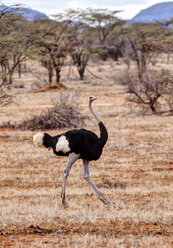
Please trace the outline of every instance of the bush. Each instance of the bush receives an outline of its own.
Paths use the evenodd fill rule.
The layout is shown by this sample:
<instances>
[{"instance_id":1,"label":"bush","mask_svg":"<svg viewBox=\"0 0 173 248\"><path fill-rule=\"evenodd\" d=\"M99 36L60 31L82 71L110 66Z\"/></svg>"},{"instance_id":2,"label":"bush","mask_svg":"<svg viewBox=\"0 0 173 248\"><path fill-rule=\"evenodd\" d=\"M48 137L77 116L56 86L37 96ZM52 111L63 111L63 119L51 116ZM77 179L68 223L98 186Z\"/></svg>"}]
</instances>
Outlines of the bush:
<instances>
[{"instance_id":1,"label":"bush","mask_svg":"<svg viewBox=\"0 0 173 248\"><path fill-rule=\"evenodd\" d=\"M78 110L78 105L75 96L71 96L68 94L64 95L61 95L58 102L54 102L53 107L41 112L41 114L37 115L22 121L21 123L17 124L12 124L9 122L4 123L0 126L1 128L5 127L18 129L23 130L41 130L54 129L61 128L70 127L76 128L82 125L84 125L84 118L86 117L82 117Z\"/></svg>"},{"instance_id":2,"label":"bush","mask_svg":"<svg viewBox=\"0 0 173 248\"><path fill-rule=\"evenodd\" d=\"M153 114L164 112L172 111L172 102L171 102L173 90L173 77L168 71L162 70L161 72L155 71L149 71L145 73L139 78L137 74L127 73L120 79L121 84L125 85L126 89L126 91L128 94L127 100L137 105L137 106L141 106L143 109L152 111Z\"/></svg>"}]
</instances>

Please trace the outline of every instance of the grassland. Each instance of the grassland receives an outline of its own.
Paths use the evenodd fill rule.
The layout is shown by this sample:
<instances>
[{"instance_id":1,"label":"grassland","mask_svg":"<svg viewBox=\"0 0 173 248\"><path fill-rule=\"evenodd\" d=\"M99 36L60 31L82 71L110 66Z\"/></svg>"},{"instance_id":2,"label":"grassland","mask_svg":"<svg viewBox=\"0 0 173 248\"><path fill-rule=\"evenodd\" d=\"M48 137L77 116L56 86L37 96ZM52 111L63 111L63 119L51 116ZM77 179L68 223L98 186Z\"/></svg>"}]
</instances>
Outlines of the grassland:
<instances>
[{"instance_id":1,"label":"grassland","mask_svg":"<svg viewBox=\"0 0 173 248\"><path fill-rule=\"evenodd\" d=\"M15 79L16 86L13 90L15 103L1 109L1 123L5 121L19 122L25 118L39 113L48 107L52 106L52 98L57 99L59 95L68 92L73 93L78 92L80 110L82 114L90 117L87 103L89 95L96 95L99 99L95 102L93 107L105 124L109 133L109 138L101 158L97 161L91 163L90 170L92 179L107 199L116 205L104 206L96 196L89 185L83 178L83 167L81 161L77 161L72 168L67 185L67 200L69 204L68 208L62 207L60 199L62 173L66 166L67 158L57 157L51 152L45 149L38 149L33 146L32 137L36 132L28 131L22 131L4 128L0 130L0 235L0 247L28 248L39 247L49 248L58 247L141 247L173 247L173 150L172 129L173 116L157 116L149 115L143 116L134 114L131 110L130 105L125 100L126 96L124 86L118 84L116 78L127 68L123 64L109 61L102 64L91 64L90 69L100 78L96 78L89 74L84 82L78 81L74 73L69 80L64 72L62 83L68 88L60 91L33 92L32 85L38 80L29 71L19 80ZM98 128L91 116L84 127L98 133ZM48 131L53 135L66 131L66 129ZM156 64L158 70L163 64ZM24 88L16 87L24 83Z\"/></svg>"}]
</instances>

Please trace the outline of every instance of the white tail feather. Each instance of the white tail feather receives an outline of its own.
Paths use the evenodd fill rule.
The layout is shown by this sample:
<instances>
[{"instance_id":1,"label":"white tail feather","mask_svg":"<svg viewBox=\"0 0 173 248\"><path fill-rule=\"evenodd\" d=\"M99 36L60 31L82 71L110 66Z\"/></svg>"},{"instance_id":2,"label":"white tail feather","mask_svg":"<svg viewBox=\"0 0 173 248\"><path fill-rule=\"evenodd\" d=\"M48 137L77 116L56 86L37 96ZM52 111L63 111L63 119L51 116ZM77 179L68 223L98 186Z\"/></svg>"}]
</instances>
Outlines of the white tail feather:
<instances>
[{"instance_id":1,"label":"white tail feather","mask_svg":"<svg viewBox=\"0 0 173 248\"><path fill-rule=\"evenodd\" d=\"M35 146L40 147L44 147L43 143L44 133L40 132L36 134L33 136L33 142Z\"/></svg>"}]
</instances>

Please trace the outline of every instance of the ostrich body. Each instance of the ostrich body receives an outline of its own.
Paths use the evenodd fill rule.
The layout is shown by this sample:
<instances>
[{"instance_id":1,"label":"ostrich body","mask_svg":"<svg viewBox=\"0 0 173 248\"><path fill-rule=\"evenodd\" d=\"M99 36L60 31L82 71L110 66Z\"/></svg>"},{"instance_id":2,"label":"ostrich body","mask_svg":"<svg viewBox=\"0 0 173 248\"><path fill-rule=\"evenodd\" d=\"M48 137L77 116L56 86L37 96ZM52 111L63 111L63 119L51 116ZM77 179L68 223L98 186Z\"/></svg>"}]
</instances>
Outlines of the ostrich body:
<instances>
[{"instance_id":1,"label":"ostrich body","mask_svg":"<svg viewBox=\"0 0 173 248\"><path fill-rule=\"evenodd\" d=\"M94 97L89 97L89 110L96 120L98 124L100 131L100 137L91 131L84 129L74 129L53 137L46 133L38 133L33 137L33 141L36 146L41 147L51 148L57 156L68 156L68 163L63 175L62 190L61 196L63 205L67 205L65 198L65 189L66 183L70 170L72 166L78 159L82 159L84 167L84 177L89 183L93 189L100 200L107 204L109 203L97 188L94 184L90 178L89 167L89 162L93 160L98 160L102 153L103 148L106 143L108 138L108 134L106 129L104 125L93 111L92 106L92 102L98 98Z\"/></svg>"}]
</instances>

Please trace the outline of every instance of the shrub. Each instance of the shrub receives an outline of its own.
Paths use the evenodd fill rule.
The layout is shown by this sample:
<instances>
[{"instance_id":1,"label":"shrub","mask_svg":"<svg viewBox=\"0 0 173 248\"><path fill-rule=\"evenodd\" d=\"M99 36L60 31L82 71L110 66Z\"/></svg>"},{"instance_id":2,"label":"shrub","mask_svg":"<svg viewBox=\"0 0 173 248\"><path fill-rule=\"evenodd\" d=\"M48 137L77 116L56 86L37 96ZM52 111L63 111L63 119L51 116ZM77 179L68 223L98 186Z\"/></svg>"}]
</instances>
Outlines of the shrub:
<instances>
[{"instance_id":1,"label":"shrub","mask_svg":"<svg viewBox=\"0 0 173 248\"><path fill-rule=\"evenodd\" d=\"M127 100L141 107L146 110L151 110L153 114L160 113L161 108L163 112L170 111L171 111L171 106L168 106L168 104L165 99L171 104L171 101L169 97L170 95L172 98L173 86L173 77L168 71L162 70L161 72L155 71L149 71L145 73L139 78L137 74L127 73L120 80L121 84L125 85L126 89L126 91L128 94Z\"/></svg>"},{"instance_id":2,"label":"shrub","mask_svg":"<svg viewBox=\"0 0 173 248\"><path fill-rule=\"evenodd\" d=\"M68 94L64 95L61 95L58 102L53 102L53 107L41 112L41 114L35 115L33 117L25 119L21 123L17 124L12 124L9 122L3 123L0 127L6 127L18 129L23 130L38 130L55 129L60 128L71 127L76 128L82 125L84 125L84 118L86 117L82 117L78 110L78 106L77 101L75 96L71 96Z\"/></svg>"}]
</instances>

